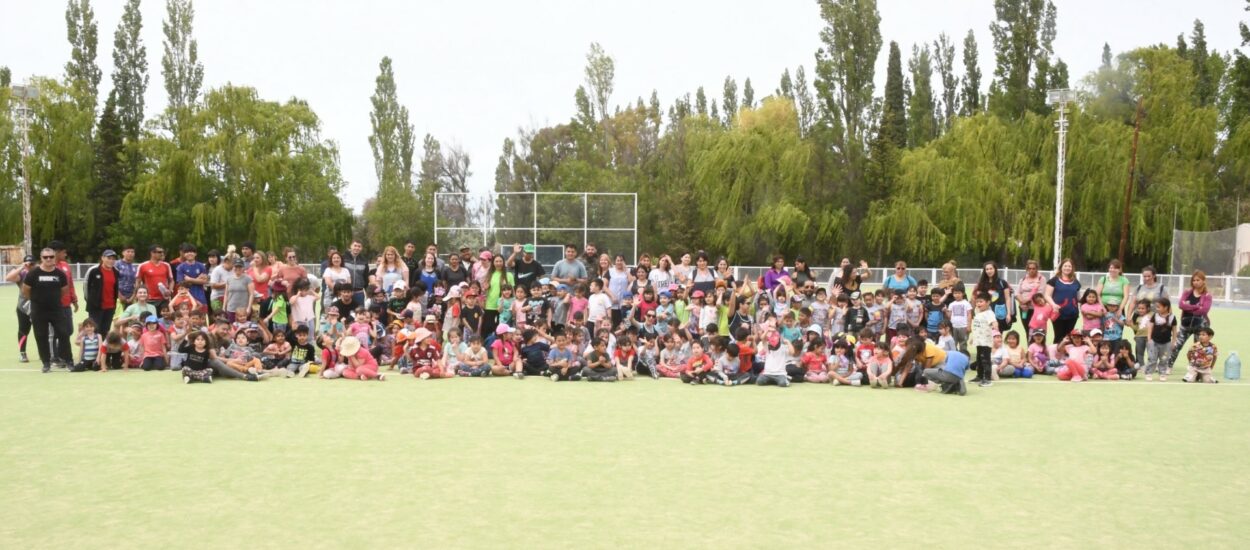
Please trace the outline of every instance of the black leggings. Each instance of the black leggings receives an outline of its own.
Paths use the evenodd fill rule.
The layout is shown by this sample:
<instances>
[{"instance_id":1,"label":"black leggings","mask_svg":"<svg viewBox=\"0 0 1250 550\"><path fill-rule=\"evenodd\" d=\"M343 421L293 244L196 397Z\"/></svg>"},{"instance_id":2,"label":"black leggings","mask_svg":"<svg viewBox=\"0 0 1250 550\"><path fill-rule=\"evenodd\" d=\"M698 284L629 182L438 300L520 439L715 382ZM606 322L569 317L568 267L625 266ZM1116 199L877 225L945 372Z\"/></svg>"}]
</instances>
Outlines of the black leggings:
<instances>
[{"instance_id":1,"label":"black leggings","mask_svg":"<svg viewBox=\"0 0 1250 550\"><path fill-rule=\"evenodd\" d=\"M976 366L977 378L986 381L992 380L991 363L991 348L987 346L976 346Z\"/></svg>"},{"instance_id":2,"label":"black leggings","mask_svg":"<svg viewBox=\"0 0 1250 550\"><path fill-rule=\"evenodd\" d=\"M1057 344L1070 334L1077 324L1078 318L1075 317L1068 319L1059 318L1052 321L1052 326L1054 330L1053 341L1056 345Z\"/></svg>"},{"instance_id":3,"label":"black leggings","mask_svg":"<svg viewBox=\"0 0 1250 550\"><path fill-rule=\"evenodd\" d=\"M24 354L28 348L26 347L29 334L32 330L33 324L29 315L20 310L17 310L18 324L18 335L19 351Z\"/></svg>"}]
</instances>

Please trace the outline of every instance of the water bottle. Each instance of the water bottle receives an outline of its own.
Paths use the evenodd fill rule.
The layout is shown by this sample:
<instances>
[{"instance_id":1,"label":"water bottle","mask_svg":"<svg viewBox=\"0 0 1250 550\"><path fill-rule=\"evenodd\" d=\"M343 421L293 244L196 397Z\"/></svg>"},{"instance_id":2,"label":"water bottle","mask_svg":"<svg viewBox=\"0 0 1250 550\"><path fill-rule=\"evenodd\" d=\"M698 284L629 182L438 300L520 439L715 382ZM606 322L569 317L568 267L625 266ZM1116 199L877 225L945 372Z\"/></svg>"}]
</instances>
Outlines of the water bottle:
<instances>
[{"instance_id":1,"label":"water bottle","mask_svg":"<svg viewBox=\"0 0 1250 550\"><path fill-rule=\"evenodd\" d=\"M1227 358L1224 364L1224 373L1226 380L1239 380L1240 376L1241 364L1240 360L1236 351L1233 351Z\"/></svg>"}]
</instances>

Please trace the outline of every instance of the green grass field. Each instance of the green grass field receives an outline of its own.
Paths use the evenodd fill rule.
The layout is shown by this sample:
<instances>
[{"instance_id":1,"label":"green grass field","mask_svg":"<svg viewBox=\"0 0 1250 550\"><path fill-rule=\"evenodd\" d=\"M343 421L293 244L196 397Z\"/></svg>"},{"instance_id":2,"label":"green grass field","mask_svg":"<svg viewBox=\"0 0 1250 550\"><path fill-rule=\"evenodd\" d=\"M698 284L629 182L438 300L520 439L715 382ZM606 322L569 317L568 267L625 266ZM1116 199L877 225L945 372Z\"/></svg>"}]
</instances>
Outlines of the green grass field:
<instances>
[{"instance_id":1,"label":"green grass field","mask_svg":"<svg viewBox=\"0 0 1250 550\"><path fill-rule=\"evenodd\" d=\"M899 390L800 385L786 389L691 387L672 381L556 384L542 378L426 381L398 377L382 383L304 379L184 386L172 372L39 373L33 365L18 365L12 338L0 343L0 466L0 548L447 547L928 547L1243 548L1250 535L1247 517L1250 384L1191 385L1183 383L1006 381L963 398ZM1217 345L1229 352L1250 333L1250 311L1220 309L1213 314ZM0 332L15 333L13 286L0 288Z\"/></svg>"}]
</instances>

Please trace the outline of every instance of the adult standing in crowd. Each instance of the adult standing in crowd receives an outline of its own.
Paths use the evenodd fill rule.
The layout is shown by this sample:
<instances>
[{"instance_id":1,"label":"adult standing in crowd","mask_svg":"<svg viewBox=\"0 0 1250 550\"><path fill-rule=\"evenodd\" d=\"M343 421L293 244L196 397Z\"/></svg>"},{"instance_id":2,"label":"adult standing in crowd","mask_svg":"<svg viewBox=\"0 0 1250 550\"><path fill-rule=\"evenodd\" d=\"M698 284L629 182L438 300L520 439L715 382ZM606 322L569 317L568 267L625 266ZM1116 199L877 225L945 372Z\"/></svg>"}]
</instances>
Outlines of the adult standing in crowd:
<instances>
[{"instance_id":1,"label":"adult standing in crowd","mask_svg":"<svg viewBox=\"0 0 1250 550\"><path fill-rule=\"evenodd\" d=\"M164 261L165 253L164 248L158 245L152 245L149 249L149 260L140 265L137 272L138 283L148 290L149 299L159 312L162 305L166 304L172 294L173 270L169 264Z\"/></svg>"},{"instance_id":2,"label":"adult standing in crowd","mask_svg":"<svg viewBox=\"0 0 1250 550\"><path fill-rule=\"evenodd\" d=\"M376 267L375 278L380 288L389 296L394 285L401 281L408 282L410 278L410 273L407 266L400 258L398 251L392 246L385 246L381 260ZM427 251L426 258L431 255Z\"/></svg>"},{"instance_id":3,"label":"adult standing in crowd","mask_svg":"<svg viewBox=\"0 0 1250 550\"><path fill-rule=\"evenodd\" d=\"M795 257L795 264L791 273L791 278L797 287L803 287L806 282L811 281L815 281L814 275L805 257L801 255Z\"/></svg>"},{"instance_id":4,"label":"adult standing in crowd","mask_svg":"<svg viewBox=\"0 0 1250 550\"><path fill-rule=\"evenodd\" d=\"M528 292L545 274L545 269L534 257L535 247L532 243L523 246L515 243L511 254L507 260L506 265L514 270L517 287L524 287ZM522 254L520 260L516 259L518 254Z\"/></svg>"},{"instance_id":5,"label":"adult standing in crowd","mask_svg":"<svg viewBox=\"0 0 1250 550\"><path fill-rule=\"evenodd\" d=\"M586 267L577 257L577 250L574 245L570 244L565 246L565 257L554 265L551 278L553 283L567 285L570 287L574 287L580 284L588 282L588 272Z\"/></svg>"},{"instance_id":6,"label":"adult standing in crowd","mask_svg":"<svg viewBox=\"0 0 1250 550\"><path fill-rule=\"evenodd\" d=\"M102 253L100 262L88 269L84 277L86 298L85 303L88 316L95 324L97 332L102 335L107 334L111 326L119 299L119 280L115 268L117 257L116 251L106 250Z\"/></svg>"},{"instance_id":7,"label":"adult standing in crowd","mask_svg":"<svg viewBox=\"0 0 1250 550\"><path fill-rule=\"evenodd\" d=\"M504 258L500 256L494 256L491 261L490 267L485 277L484 292L486 296L483 319L481 325L483 334L493 334L498 323L499 315L499 299L504 285L511 287L515 285L515 277L506 268Z\"/></svg>"},{"instance_id":8,"label":"adult standing in crowd","mask_svg":"<svg viewBox=\"0 0 1250 550\"><path fill-rule=\"evenodd\" d=\"M1129 279L1123 275L1123 267L1119 259L1114 259L1109 262L1107 275L1100 277L1094 287L1104 306L1127 304L1132 301L1132 292ZM1126 312L1128 316L1133 312Z\"/></svg>"},{"instance_id":9,"label":"adult standing in crowd","mask_svg":"<svg viewBox=\"0 0 1250 550\"><path fill-rule=\"evenodd\" d=\"M1207 288L1205 272L1198 270L1191 275L1189 288L1182 293L1178 305L1182 312L1179 331L1168 360L1168 368L1170 372L1181 350L1191 336L1196 337L1199 330L1210 326L1210 321L1208 316L1212 303L1212 296Z\"/></svg>"},{"instance_id":10,"label":"adult standing in crowd","mask_svg":"<svg viewBox=\"0 0 1250 550\"><path fill-rule=\"evenodd\" d=\"M1047 302L1059 311L1058 317L1052 321L1054 343L1057 344L1070 335L1079 320L1079 295L1081 288L1072 259L1064 258L1061 262L1057 273L1047 281L1047 285L1044 291Z\"/></svg>"},{"instance_id":11,"label":"adult standing in crowd","mask_svg":"<svg viewBox=\"0 0 1250 550\"><path fill-rule=\"evenodd\" d=\"M407 282L410 288L416 281L416 274L420 264L421 258L415 255L416 245L411 241L407 241L404 246L403 253L400 260L406 265L409 278Z\"/></svg>"},{"instance_id":12,"label":"adult standing in crowd","mask_svg":"<svg viewBox=\"0 0 1250 550\"><path fill-rule=\"evenodd\" d=\"M447 264L443 269L440 276L448 284L449 288L454 287L462 283L467 283L470 279L470 275L465 263L459 255L450 255L447 260Z\"/></svg>"},{"instance_id":13,"label":"adult standing in crowd","mask_svg":"<svg viewBox=\"0 0 1250 550\"><path fill-rule=\"evenodd\" d=\"M262 251L257 250L252 256L250 264L246 272L253 282L260 310L259 317L264 320L269 314L272 301L270 289L270 283L274 276L275 269L280 268L282 264L276 265L271 264L267 255Z\"/></svg>"},{"instance_id":14,"label":"adult standing in crowd","mask_svg":"<svg viewBox=\"0 0 1250 550\"><path fill-rule=\"evenodd\" d=\"M692 256L688 253L684 253L679 259L678 263L672 267L672 274L678 285L689 286L691 282L690 278L692 269Z\"/></svg>"},{"instance_id":15,"label":"adult standing in crowd","mask_svg":"<svg viewBox=\"0 0 1250 550\"><path fill-rule=\"evenodd\" d=\"M24 293L19 291L16 310L18 321L18 343L20 358L20 362L24 363L28 362L27 347L28 336L32 328L30 313L31 308L29 300ZM16 267L5 275L5 282L16 283L20 286L31 269L35 267L36 258L31 255L26 255L21 266Z\"/></svg>"},{"instance_id":16,"label":"adult standing in crowd","mask_svg":"<svg viewBox=\"0 0 1250 550\"><path fill-rule=\"evenodd\" d=\"M710 267L709 258L705 252L699 251L696 256L695 266L690 274L690 280L691 288L697 291L701 291L706 295L712 294L715 289L716 275Z\"/></svg>"},{"instance_id":17,"label":"adult standing in crowd","mask_svg":"<svg viewBox=\"0 0 1250 550\"><path fill-rule=\"evenodd\" d=\"M365 288L370 284L369 261L367 257L363 255L363 244L358 240L352 240L348 248L348 253L342 256L344 267L351 273L351 284L353 295L353 303L360 304L365 304Z\"/></svg>"},{"instance_id":18,"label":"adult standing in crowd","mask_svg":"<svg viewBox=\"0 0 1250 550\"><path fill-rule=\"evenodd\" d=\"M671 258L667 255L662 255L659 259L655 268L651 269L649 273L648 278L654 288L659 292L663 292L667 291L670 285L674 284L675 280L672 274L672 263Z\"/></svg>"},{"instance_id":19,"label":"adult standing in crowd","mask_svg":"<svg viewBox=\"0 0 1250 550\"><path fill-rule=\"evenodd\" d=\"M609 291L612 302L611 318L613 328L618 327L623 319L622 309L624 304L623 297L629 292L630 280L630 273L623 255L616 254L612 263L604 272L604 277L607 281L606 287ZM603 254L600 259L606 259L608 254Z\"/></svg>"},{"instance_id":20,"label":"adult standing in crowd","mask_svg":"<svg viewBox=\"0 0 1250 550\"><path fill-rule=\"evenodd\" d=\"M763 274L763 290L770 292L779 285L782 278L790 276L785 267L785 260L783 256L776 254L773 258L771 267Z\"/></svg>"},{"instance_id":21,"label":"adult standing in crowd","mask_svg":"<svg viewBox=\"0 0 1250 550\"><path fill-rule=\"evenodd\" d=\"M123 308L134 301L134 294L136 289L137 267L135 263L135 250L133 246L126 245L122 247L120 259L114 265L114 269L118 277L119 283L119 299Z\"/></svg>"},{"instance_id":22,"label":"adult standing in crowd","mask_svg":"<svg viewBox=\"0 0 1250 550\"><path fill-rule=\"evenodd\" d=\"M308 273L306 269L299 263L297 253L293 247L284 247L283 252L285 261L280 264L277 268L278 272L278 278L285 283L286 289L285 296L289 299L295 292L295 287L297 282L302 279L307 279ZM258 287L263 284L253 279L253 285Z\"/></svg>"},{"instance_id":23,"label":"adult standing in crowd","mask_svg":"<svg viewBox=\"0 0 1250 550\"><path fill-rule=\"evenodd\" d=\"M1126 316L1130 316L1134 313L1137 301L1144 301L1149 305L1149 309L1153 309L1153 302L1159 298L1168 298L1169 294L1165 284L1162 283L1158 278L1156 269L1152 266L1147 266L1141 269L1141 282L1134 290L1131 294L1128 303L1128 307L1122 310Z\"/></svg>"},{"instance_id":24,"label":"adult standing in crowd","mask_svg":"<svg viewBox=\"0 0 1250 550\"><path fill-rule=\"evenodd\" d=\"M917 282L908 272L907 263L900 260L896 262L894 273L886 276L882 286L889 292L898 291L906 291L911 288L918 287Z\"/></svg>"},{"instance_id":25,"label":"adult standing in crowd","mask_svg":"<svg viewBox=\"0 0 1250 550\"><path fill-rule=\"evenodd\" d=\"M210 271L209 278L210 300L208 304L209 310L214 313L223 311L224 306L222 301L227 277L233 272L234 254L228 254L220 259L219 264Z\"/></svg>"},{"instance_id":26,"label":"adult standing in crowd","mask_svg":"<svg viewBox=\"0 0 1250 550\"><path fill-rule=\"evenodd\" d=\"M983 269L974 292L974 297L980 295L988 295L990 299L990 304L998 323L999 331L1005 334L1014 322L1016 317L1015 306L1010 285L1000 277L1000 271L995 263L991 261L983 263Z\"/></svg>"},{"instance_id":27,"label":"adult standing in crowd","mask_svg":"<svg viewBox=\"0 0 1250 550\"><path fill-rule=\"evenodd\" d=\"M727 288L735 288L736 278L732 268L726 258L722 256L718 260L716 266L715 277L717 281L724 281Z\"/></svg>"},{"instance_id":28,"label":"adult standing in crowd","mask_svg":"<svg viewBox=\"0 0 1250 550\"><path fill-rule=\"evenodd\" d=\"M1033 311L1033 297L1046 289L1046 279L1039 273L1039 265L1036 260L1028 259L1025 266L1025 274L1016 285L1015 297L1022 322L1027 330Z\"/></svg>"},{"instance_id":29,"label":"adult standing in crowd","mask_svg":"<svg viewBox=\"0 0 1250 550\"><path fill-rule=\"evenodd\" d=\"M62 298L62 313L72 332L74 315L79 309L79 303L72 269L68 262L67 249L63 242L58 240L53 240L50 244L56 257L56 265L65 275L69 283L69 294ZM58 340L54 343L57 349L65 348L69 350L69 342L63 343ZM54 364L60 365L62 357L58 357ZM69 357L72 363L72 355L67 353L63 355Z\"/></svg>"},{"instance_id":30,"label":"adult standing in crowd","mask_svg":"<svg viewBox=\"0 0 1250 550\"><path fill-rule=\"evenodd\" d=\"M208 298L204 286L210 282L210 277L205 265L197 261L197 248L189 243L185 243L180 247L181 261L175 269L175 284L189 283L188 293L197 301L202 304L207 304Z\"/></svg>"},{"instance_id":31,"label":"adult standing in crowd","mask_svg":"<svg viewBox=\"0 0 1250 550\"><path fill-rule=\"evenodd\" d=\"M599 278L603 275L599 269L599 255L596 244L587 242L584 248L584 254L582 258L582 262L585 268L587 281Z\"/></svg>"},{"instance_id":32,"label":"adult standing in crowd","mask_svg":"<svg viewBox=\"0 0 1250 550\"><path fill-rule=\"evenodd\" d=\"M953 294L957 290L962 291L966 290L964 284L958 275L957 265L953 259L942 265L942 279L936 283L936 288L943 289L943 304L949 306L949 304L955 301Z\"/></svg>"},{"instance_id":33,"label":"adult standing in crowd","mask_svg":"<svg viewBox=\"0 0 1250 550\"><path fill-rule=\"evenodd\" d=\"M245 271L250 268L250 264L256 252L257 252L255 243L250 241L244 241L240 246L236 263L242 262Z\"/></svg>"},{"instance_id":34,"label":"adult standing in crowd","mask_svg":"<svg viewBox=\"0 0 1250 550\"><path fill-rule=\"evenodd\" d=\"M439 250L438 245L433 243L428 245L425 249L425 254L430 254L434 256L437 268L441 271L446 265L445 261L439 256Z\"/></svg>"},{"instance_id":35,"label":"adult standing in crowd","mask_svg":"<svg viewBox=\"0 0 1250 550\"><path fill-rule=\"evenodd\" d=\"M337 296L335 290L341 284L351 288L352 284L352 274L344 265L343 255L335 249L329 252L326 265L322 271L322 296L323 310L333 303ZM362 304L353 298L353 303Z\"/></svg>"},{"instance_id":36,"label":"adult standing in crowd","mask_svg":"<svg viewBox=\"0 0 1250 550\"><path fill-rule=\"evenodd\" d=\"M478 282L480 286L484 288L486 284L486 278L490 271L492 264L492 253L486 249L481 249L478 254L476 262L471 265L470 272L474 280Z\"/></svg>"},{"instance_id":37,"label":"adult standing in crowd","mask_svg":"<svg viewBox=\"0 0 1250 550\"><path fill-rule=\"evenodd\" d=\"M416 282L421 282L423 286L429 293L429 298L433 299L433 291L437 282L442 276L443 272L439 270L437 263L437 258L433 252L426 252L419 266L418 274L414 277Z\"/></svg>"},{"instance_id":38,"label":"adult standing in crowd","mask_svg":"<svg viewBox=\"0 0 1250 550\"><path fill-rule=\"evenodd\" d=\"M842 258L839 270L835 275L836 279L831 279L831 286L836 287L841 287L841 293L849 294L859 292L864 279L871 278L871 273L868 264L865 260L860 260L858 267L852 267L852 261L848 258Z\"/></svg>"},{"instance_id":39,"label":"adult standing in crowd","mask_svg":"<svg viewBox=\"0 0 1250 550\"><path fill-rule=\"evenodd\" d=\"M236 313L240 311L250 312L253 304L253 299L255 292L255 286L251 278L247 276L243 261L236 257L232 260L233 272L227 277L223 300L223 306L227 319L231 322L243 322L244 320L237 317Z\"/></svg>"},{"instance_id":40,"label":"adult standing in crowd","mask_svg":"<svg viewBox=\"0 0 1250 550\"><path fill-rule=\"evenodd\" d=\"M63 313L63 301L69 296L72 287L69 279L63 271L57 267L57 254L52 248L46 248L41 251L39 264L30 269L22 281L21 294L29 300L31 309L30 315L43 373L49 372L54 358L67 364L71 364L70 339L72 332L72 320ZM50 327L56 339L55 357L50 347Z\"/></svg>"}]
</instances>

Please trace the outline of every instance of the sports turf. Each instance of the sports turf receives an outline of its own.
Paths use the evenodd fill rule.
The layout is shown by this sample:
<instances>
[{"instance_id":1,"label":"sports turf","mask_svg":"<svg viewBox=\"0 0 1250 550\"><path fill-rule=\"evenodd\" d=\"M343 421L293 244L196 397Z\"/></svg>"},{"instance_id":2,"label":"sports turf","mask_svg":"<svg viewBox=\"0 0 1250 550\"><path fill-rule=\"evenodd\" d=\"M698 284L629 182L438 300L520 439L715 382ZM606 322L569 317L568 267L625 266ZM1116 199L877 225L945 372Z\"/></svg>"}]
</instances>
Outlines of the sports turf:
<instances>
[{"instance_id":1,"label":"sports turf","mask_svg":"<svg viewBox=\"0 0 1250 550\"><path fill-rule=\"evenodd\" d=\"M184 386L175 374L133 372L40 374L30 365L18 365L12 339L0 341L0 501L0 548L236 547L863 547L1243 547L1250 535L1247 519L1250 383L1198 385L1180 383L1007 381L957 397L896 390L800 385L786 389L695 387L650 379L612 384L554 383L542 378L421 381L397 376L383 383L305 379ZM1218 309L1213 314L1217 345L1229 352L1250 332L1250 311ZM13 334L13 287L0 288L0 331Z\"/></svg>"}]
</instances>

